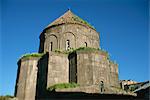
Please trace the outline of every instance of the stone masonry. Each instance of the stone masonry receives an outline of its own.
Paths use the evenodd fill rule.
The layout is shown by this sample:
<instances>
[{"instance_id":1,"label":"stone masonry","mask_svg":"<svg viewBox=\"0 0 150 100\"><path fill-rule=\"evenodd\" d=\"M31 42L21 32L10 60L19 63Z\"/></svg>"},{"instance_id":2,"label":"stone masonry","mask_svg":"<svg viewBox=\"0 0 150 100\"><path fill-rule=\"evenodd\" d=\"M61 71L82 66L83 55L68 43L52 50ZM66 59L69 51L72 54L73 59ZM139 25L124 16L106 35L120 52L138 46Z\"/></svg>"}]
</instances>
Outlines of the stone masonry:
<instances>
[{"instance_id":1,"label":"stone masonry","mask_svg":"<svg viewBox=\"0 0 150 100\"><path fill-rule=\"evenodd\" d=\"M81 87L74 89L76 91L82 91L86 92L91 91L95 91L99 92L101 90L97 90L97 86L98 88L101 82L106 87L105 92L110 92L108 88L111 87L119 87L118 76L118 66L115 62L110 61L108 53L100 49L100 40L99 33L89 24L74 14L69 10L66 13L47 26L43 31L40 36L40 41L39 54L32 55L32 54L21 58L18 62L18 70L16 82L15 92L15 96L20 100L35 100L42 99L48 97L47 88L55 84L60 83L65 83L74 82L79 84ZM82 47L86 49L75 50ZM74 52L66 53L70 51L74 50ZM92 48L92 50L88 50L88 48Z\"/></svg>"}]
</instances>

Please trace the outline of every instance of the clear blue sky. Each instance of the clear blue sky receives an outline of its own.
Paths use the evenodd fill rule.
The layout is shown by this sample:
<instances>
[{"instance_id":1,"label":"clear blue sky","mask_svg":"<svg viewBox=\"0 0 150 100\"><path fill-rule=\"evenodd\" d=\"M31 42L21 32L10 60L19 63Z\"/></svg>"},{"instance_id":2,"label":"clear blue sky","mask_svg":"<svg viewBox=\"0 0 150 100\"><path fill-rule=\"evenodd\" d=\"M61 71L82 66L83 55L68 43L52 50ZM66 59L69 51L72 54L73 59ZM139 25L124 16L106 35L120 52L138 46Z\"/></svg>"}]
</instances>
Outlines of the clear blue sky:
<instances>
[{"instance_id":1,"label":"clear blue sky","mask_svg":"<svg viewBox=\"0 0 150 100\"><path fill-rule=\"evenodd\" d=\"M113 61L114 59L119 65L119 79L123 80L124 79L131 79L137 81L145 81L149 79L148 68L148 0L2 0L0 4L0 12L2 11L0 18L1 18L1 22L0 26L1 30L0 41L0 86L0 95L4 95L8 94L13 95L14 91L17 71L17 61L23 54L28 53L37 52L39 47L39 36L43 29L50 23L64 13L69 8L77 15L86 20L94 26L100 34L101 47L109 52Z\"/></svg>"}]
</instances>

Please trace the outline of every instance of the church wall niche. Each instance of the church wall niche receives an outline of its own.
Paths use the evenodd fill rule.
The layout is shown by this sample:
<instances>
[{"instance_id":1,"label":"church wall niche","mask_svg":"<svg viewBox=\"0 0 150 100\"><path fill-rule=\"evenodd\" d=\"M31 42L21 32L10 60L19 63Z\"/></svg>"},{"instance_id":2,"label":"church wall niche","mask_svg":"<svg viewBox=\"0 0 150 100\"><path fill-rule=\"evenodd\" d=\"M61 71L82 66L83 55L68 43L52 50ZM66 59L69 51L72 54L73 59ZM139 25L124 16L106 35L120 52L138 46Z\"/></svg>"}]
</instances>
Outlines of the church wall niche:
<instances>
[{"instance_id":1,"label":"church wall niche","mask_svg":"<svg viewBox=\"0 0 150 100\"><path fill-rule=\"evenodd\" d=\"M46 92L47 88L47 80L48 66L48 55L50 54L46 53L45 55L40 58L37 65L38 67L37 79L36 90L36 100L40 99L41 97L41 99L46 97L47 91Z\"/></svg>"},{"instance_id":2,"label":"church wall niche","mask_svg":"<svg viewBox=\"0 0 150 100\"><path fill-rule=\"evenodd\" d=\"M76 48L76 37L73 33L69 32L66 32L62 34L61 39L60 46L61 50L68 50L72 48Z\"/></svg>"},{"instance_id":3,"label":"church wall niche","mask_svg":"<svg viewBox=\"0 0 150 100\"><path fill-rule=\"evenodd\" d=\"M73 53L72 53L68 56L69 62L69 82L71 83L72 82L77 83L77 56L75 52Z\"/></svg>"},{"instance_id":4,"label":"church wall niche","mask_svg":"<svg viewBox=\"0 0 150 100\"><path fill-rule=\"evenodd\" d=\"M43 51L47 52L56 51L54 50L58 49L58 39L56 35L50 34L52 35L48 35L46 38L45 43L45 48L44 46L45 50Z\"/></svg>"}]
</instances>

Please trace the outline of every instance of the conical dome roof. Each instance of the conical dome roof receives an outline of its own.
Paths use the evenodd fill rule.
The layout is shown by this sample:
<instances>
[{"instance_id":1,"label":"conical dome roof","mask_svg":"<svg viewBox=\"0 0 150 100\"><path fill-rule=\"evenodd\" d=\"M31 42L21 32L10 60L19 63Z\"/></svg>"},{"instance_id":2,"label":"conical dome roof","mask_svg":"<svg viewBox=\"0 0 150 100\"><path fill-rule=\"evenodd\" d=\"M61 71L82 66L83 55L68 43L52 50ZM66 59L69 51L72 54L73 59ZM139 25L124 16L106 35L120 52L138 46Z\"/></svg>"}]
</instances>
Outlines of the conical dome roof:
<instances>
[{"instance_id":1,"label":"conical dome roof","mask_svg":"<svg viewBox=\"0 0 150 100\"><path fill-rule=\"evenodd\" d=\"M89 27L93 29L96 29L90 25L90 24L79 17L73 13L72 14L71 10L68 10L65 14L61 16L50 24L45 28L48 28L52 26L60 25L61 24L70 23L81 24Z\"/></svg>"}]
</instances>

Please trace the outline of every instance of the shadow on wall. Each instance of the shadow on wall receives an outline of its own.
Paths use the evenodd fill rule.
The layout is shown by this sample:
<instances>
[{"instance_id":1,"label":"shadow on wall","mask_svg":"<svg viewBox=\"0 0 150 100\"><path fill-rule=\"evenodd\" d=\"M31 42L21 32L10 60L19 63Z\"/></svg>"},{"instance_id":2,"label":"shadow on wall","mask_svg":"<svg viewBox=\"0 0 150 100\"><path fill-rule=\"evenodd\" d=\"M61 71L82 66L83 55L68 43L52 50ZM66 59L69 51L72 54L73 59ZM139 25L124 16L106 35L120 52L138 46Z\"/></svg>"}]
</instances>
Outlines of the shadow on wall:
<instances>
[{"instance_id":1,"label":"shadow on wall","mask_svg":"<svg viewBox=\"0 0 150 100\"><path fill-rule=\"evenodd\" d=\"M71 83L72 82L77 83L77 55L75 51L74 53L73 53L68 56L69 62L69 82Z\"/></svg>"},{"instance_id":2,"label":"shadow on wall","mask_svg":"<svg viewBox=\"0 0 150 100\"><path fill-rule=\"evenodd\" d=\"M47 95L47 80L48 66L48 57L49 59L48 55L50 54L47 53L41 58L40 59L38 62L38 69L37 78L36 93L36 98L35 96L36 100L40 98L46 97Z\"/></svg>"},{"instance_id":3,"label":"shadow on wall","mask_svg":"<svg viewBox=\"0 0 150 100\"><path fill-rule=\"evenodd\" d=\"M18 83L19 79L19 76L21 64L21 60L19 60L17 64L18 64L17 75L16 81L17 84ZM15 91L14 96L17 96L17 91L18 85L16 84L15 87Z\"/></svg>"}]
</instances>

